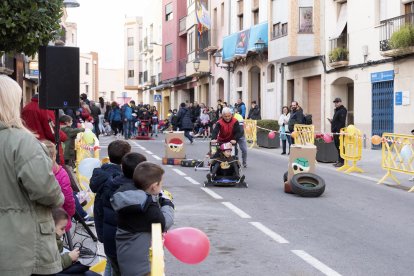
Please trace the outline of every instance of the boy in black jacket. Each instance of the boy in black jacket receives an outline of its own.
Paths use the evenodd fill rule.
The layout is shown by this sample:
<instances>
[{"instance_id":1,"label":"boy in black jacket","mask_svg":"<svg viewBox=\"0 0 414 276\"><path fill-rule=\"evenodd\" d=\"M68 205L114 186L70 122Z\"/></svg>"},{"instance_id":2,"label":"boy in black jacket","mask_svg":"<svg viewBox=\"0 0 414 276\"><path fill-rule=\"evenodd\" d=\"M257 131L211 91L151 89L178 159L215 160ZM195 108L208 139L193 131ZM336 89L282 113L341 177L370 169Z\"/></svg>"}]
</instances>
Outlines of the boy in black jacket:
<instances>
[{"instance_id":1,"label":"boy in black jacket","mask_svg":"<svg viewBox=\"0 0 414 276\"><path fill-rule=\"evenodd\" d=\"M115 239L117 227L117 215L110 203L110 199L117 189L126 184L134 185L133 176L135 168L141 163L147 160L145 156L139 153L132 152L125 155L122 159L122 169L123 175L118 176L109 181L104 184L102 196L103 212L104 216L103 223L103 238L104 250L107 257L111 264L112 270L112 275L116 276L120 274L117 260Z\"/></svg>"},{"instance_id":2,"label":"boy in black jacket","mask_svg":"<svg viewBox=\"0 0 414 276\"><path fill-rule=\"evenodd\" d=\"M107 181L111 181L113 178L122 174L121 165L121 161L124 156L132 150L130 144L125 141L121 140L117 140L110 143L108 147L108 154L110 163L104 165L100 168L94 169L93 174L90 180L90 186L91 190L95 193L94 208L94 218L97 235L99 241L103 243L103 217L102 194L104 185Z\"/></svg>"},{"instance_id":3,"label":"boy in black jacket","mask_svg":"<svg viewBox=\"0 0 414 276\"><path fill-rule=\"evenodd\" d=\"M121 186L115 193L111 199L112 206L118 215L118 228L116 234L116 243L118 263L122 275L146 275L151 272L149 258L149 249L151 245L151 231L152 223L160 223L164 233L174 223L174 206L171 200L161 192L164 171L160 166L149 162L143 162L136 167L133 177L134 184L128 183Z\"/></svg>"}]
</instances>

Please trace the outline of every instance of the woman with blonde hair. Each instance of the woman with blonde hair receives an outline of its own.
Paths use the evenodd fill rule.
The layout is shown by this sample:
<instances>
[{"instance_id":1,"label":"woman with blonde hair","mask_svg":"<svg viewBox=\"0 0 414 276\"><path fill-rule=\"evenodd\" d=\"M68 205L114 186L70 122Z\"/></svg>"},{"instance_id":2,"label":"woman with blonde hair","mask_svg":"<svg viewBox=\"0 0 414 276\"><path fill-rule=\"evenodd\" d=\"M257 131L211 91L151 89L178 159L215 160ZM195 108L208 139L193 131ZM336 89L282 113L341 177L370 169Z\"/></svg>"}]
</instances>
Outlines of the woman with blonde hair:
<instances>
[{"instance_id":1,"label":"woman with blonde hair","mask_svg":"<svg viewBox=\"0 0 414 276\"><path fill-rule=\"evenodd\" d=\"M52 207L62 206L64 199L59 185L56 180L52 171L52 163L45 148L30 131L25 128L20 117L20 106L22 91L18 84L8 76L0 75L0 159L0 173L1 177L0 186L0 237L1 243L0 266L0 275L4 276L13 275L53 274L62 270L60 257L56 242L54 230L54 222L52 216Z\"/></svg>"}]
</instances>

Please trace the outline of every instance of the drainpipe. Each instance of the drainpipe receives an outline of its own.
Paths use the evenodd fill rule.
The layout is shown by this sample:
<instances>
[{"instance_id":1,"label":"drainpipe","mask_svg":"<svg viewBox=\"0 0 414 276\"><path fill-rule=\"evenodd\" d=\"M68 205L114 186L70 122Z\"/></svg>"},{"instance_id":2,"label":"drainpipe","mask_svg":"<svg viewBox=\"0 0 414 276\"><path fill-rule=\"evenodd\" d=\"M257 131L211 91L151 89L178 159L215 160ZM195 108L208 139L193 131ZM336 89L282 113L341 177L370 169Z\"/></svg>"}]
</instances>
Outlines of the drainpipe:
<instances>
[{"instance_id":1,"label":"drainpipe","mask_svg":"<svg viewBox=\"0 0 414 276\"><path fill-rule=\"evenodd\" d=\"M279 110L282 110L283 104L284 87L284 66L286 66L282 63L281 62L280 67L281 80L280 95L280 103Z\"/></svg>"},{"instance_id":2,"label":"drainpipe","mask_svg":"<svg viewBox=\"0 0 414 276\"><path fill-rule=\"evenodd\" d=\"M229 8L228 19L228 35L232 34L231 33L231 0L229 0L228 3ZM228 89L227 102L229 106L230 104L230 74L230 70L228 70L228 79L227 83Z\"/></svg>"}]
</instances>

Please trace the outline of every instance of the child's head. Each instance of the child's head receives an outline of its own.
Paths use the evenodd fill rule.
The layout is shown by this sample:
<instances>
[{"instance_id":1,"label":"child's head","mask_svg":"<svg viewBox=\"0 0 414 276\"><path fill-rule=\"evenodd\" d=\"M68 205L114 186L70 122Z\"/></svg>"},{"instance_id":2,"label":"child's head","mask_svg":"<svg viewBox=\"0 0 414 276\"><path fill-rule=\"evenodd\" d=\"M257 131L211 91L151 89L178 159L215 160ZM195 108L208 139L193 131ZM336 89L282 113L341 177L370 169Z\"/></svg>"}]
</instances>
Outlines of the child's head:
<instances>
[{"instance_id":1,"label":"child's head","mask_svg":"<svg viewBox=\"0 0 414 276\"><path fill-rule=\"evenodd\" d=\"M122 158L122 169L124 176L130 179L134 178L133 177L135 168L141 163L147 160L145 156L139 153L132 152L127 154Z\"/></svg>"},{"instance_id":2,"label":"child's head","mask_svg":"<svg viewBox=\"0 0 414 276\"><path fill-rule=\"evenodd\" d=\"M59 118L60 122L61 123L67 126L71 126L72 124L72 119L71 117L67 115L64 115Z\"/></svg>"},{"instance_id":3,"label":"child's head","mask_svg":"<svg viewBox=\"0 0 414 276\"><path fill-rule=\"evenodd\" d=\"M56 208L52 209L52 215L54 220L55 226L55 232L59 238L63 236L65 232L65 229L67 225L69 217L65 210L61 208Z\"/></svg>"},{"instance_id":4,"label":"child's head","mask_svg":"<svg viewBox=\"0 0 414 276\"><path fill-rule=\"evenodd\" d=\"M133 176L134 183L137 188L146 192L153 195L156 195L160 193L162 186L162 179L164 171L159 165L149 162L141 162L135 169Z\"/></svg>"},{"instance_id":5,"label":"child's head","mask_svg":"<svg viewBox=\"0 0 414 276\"><path fill-rule=\"evenodd\" d=\"M49 154L49 156L54 163L56 159L56 145L50 141L46 140L45 140L40 141L45 145L48 150Z\"/></svg>"},{"instance_id":6,"label":"child's head","mask_svg":"<svg viewBox=\"0 0 414 276\"><path fill-rule=\"evenodd\" d=\"M131 145L127 142L123 140L118 140L111 142L108 147L108 155L111 163L115 164L120 165L124 156L131 151Z\"/></svg>"},{"instance_id":7,"label":"child's head","mask_svg":"<svg viewBox=\"0 0 414 276\"><path fill-rule=\"evenodd\" d=\"M231 157L232 151L232 144L230 143L225 143L221 145L220 148L222 152L225 157Z\"/></svg>"}]
</instances>

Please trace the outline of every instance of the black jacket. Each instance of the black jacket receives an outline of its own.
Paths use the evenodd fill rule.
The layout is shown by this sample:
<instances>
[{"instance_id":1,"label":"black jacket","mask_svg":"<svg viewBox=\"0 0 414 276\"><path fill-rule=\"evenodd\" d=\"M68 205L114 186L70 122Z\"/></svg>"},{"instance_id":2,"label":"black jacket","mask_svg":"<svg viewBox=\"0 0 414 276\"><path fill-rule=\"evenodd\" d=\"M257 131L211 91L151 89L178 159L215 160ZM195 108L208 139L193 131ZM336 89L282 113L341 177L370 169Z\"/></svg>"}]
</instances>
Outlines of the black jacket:
<instances>
[{"instance_id":1,"label":"black jacket","mask_svg":"<svg viewBox=\"0 0 414 276\"><path fill-rule=\"evenodd\" d=\"M180 108L177 114L178 120L178 126L180 130L192 130L193 128L192 116L191 111L186 107L182 107L184 108Z\"/></svg>"},{"instance_id":2,"label":"black jacket","mask_svg":"<svg viewBox=\"0 0 414 276\"><path fill-rule=\"evenodd\" d=\"M100 168L94 169L93 174L90 180L90 186L91 190L95 193L94 208L94 221L97 235L100 242L103 242L103 223L104 215L102 198L104 185L109 181L111 181L113 178L122 174L122 171L120 165L112 164L105 164Z\"/></svg>"},{"instance_id":3,"label":"black jacket","mask_svg":"<svg viewBox=\"0 0 414 276\"><path fill-rule=\"evenodd\" d=\"M288 128L290 132L293 132L294 130L294 125L297 124L303 124L304 118L303 109L299 107L296 111L292 111L291 114L288 124Z\"/></svg>"},{"instance_id":4,"label":"black jacket","mask_svg":"<svg viewBox=\"0 0 414 276\"><path fill-rule=\"evenodd\" d=\"M335 110L333 118L331 122L331 131L334 133L339 133L341 128L344 128L346 123L347 111L347 109L342 105L336 108L335 109Z\"/></svg>"},{"instance_id":5,"label":"black jacket","mask_svg":"<svg viewBox=\"0 0 414 276\"><path fill-rule=\"evenodd\" d=\"M248 119L257 120L261 120L260 108L259 108L257 104L255 107L250 109L249 112L247 120Z\"/></svg>"}]
</instances>

